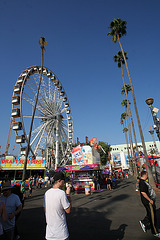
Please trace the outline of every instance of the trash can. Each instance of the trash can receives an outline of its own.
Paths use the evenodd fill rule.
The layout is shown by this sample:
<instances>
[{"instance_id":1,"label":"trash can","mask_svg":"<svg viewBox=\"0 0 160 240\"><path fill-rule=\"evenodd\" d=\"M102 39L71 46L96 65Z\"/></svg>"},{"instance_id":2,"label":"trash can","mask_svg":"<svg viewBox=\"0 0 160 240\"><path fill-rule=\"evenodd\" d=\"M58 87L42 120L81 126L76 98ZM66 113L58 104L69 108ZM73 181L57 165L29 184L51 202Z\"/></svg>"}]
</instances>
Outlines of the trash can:
<instances>
[{"instance_id":1,"label":"trash can","mask_svg":"<svg viewBox=\"0 0 160 240\"><path fill-rule=\"evenodd\" d=\"M85 195L90 195L91 193L91 185L85 185Z\"/></svg>"}]
</instances>

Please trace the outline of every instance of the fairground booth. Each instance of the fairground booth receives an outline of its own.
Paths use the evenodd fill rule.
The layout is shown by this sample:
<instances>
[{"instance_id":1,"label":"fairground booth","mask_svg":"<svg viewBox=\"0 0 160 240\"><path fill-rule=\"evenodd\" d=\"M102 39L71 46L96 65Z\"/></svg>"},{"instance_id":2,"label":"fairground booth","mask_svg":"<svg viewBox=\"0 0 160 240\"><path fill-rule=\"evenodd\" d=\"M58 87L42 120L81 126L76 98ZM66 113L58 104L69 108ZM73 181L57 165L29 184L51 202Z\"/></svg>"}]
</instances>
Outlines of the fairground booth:
<instances>
[{"instance_id":1,"label":"fairground booth","mask_svg":"<svg viewBox=\"0 0 160 240\"><path fill-rule=\"evenodd\" d=\"M99 153L95 150L95 148L88 145L84 145L86 146L78 146L74 148L73 147L72 156L72 165L66 165L67 170L65 171L71 171L72 183L75 190L75 193L84 193L87 185L90 188L87 190L92 192L95 191L95 184L94 180L100 170L100 157Z\"/></svg>"},{"instance_id":2,"label":"fairground booth","mask_svg":"<svg viewBox=\"0 0 160 240\"><path fill-rule=\"evenodd\" d=\"M15 158L14 156L7 156L0 159L0 184L2 180L6 179L6 178L11 180L12 184L12 186L16 185L20 185L21 179L22 181L22 176L24 165L25 157L19 157ZM46 170L45 165L45 160L41 157L36 157L36 159L28 158L27 161L26 180L27 179L31 176L38 175L44 177L45 171Z\"/></svg>"}]
</instances>

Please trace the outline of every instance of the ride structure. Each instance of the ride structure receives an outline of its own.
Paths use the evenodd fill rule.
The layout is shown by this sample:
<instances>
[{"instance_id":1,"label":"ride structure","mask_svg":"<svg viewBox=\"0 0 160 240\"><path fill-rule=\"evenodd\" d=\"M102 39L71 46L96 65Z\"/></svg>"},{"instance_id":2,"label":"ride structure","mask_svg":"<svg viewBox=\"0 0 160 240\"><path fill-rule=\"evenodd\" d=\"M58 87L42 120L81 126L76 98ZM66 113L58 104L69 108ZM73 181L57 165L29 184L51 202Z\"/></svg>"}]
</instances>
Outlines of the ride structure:
<instances>
[{"instance_id":1,"label":"ride structure","mask_svg":"<svg viewBox=\"0 0 160 240\"><path fill-rule=\"evenodd\" d=\"M58 77L49 69L45 67L36 65L29 67L23 71L17 79L14 89L12 99L12 109L11 113L13 125L13 129L16 134L16 143L20 144L21 150L21 155L27 155L27 145L29 146L28 152L34 159L37 156L41 156L46 158L46 166L49 168L53 167L57 170L57 166L61 166L67 163L71 156L73 139L73 123L70 105L65 91ZM32 118L33 122L32 128L30 127ZM38 87L40 82L40 88Z\"/></svg>"}]
</instances>

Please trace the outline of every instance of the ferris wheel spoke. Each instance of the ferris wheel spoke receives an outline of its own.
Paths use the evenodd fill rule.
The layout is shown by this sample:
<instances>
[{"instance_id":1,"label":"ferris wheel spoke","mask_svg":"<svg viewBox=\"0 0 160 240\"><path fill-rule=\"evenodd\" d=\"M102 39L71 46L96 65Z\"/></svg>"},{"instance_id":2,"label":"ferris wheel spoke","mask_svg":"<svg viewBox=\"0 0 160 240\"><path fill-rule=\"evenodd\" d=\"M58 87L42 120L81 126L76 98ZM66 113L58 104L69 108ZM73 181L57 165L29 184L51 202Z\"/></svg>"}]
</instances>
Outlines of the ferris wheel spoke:
<instances>
[{"instance_id":1,"label":"ferris wheel spoke","mask_svg":"<svg viewBox=\"0 0 160 240\"><path fill-rule=\"evenodd\" d=\"M30 98L30 100L23 97L22 99L26 101L28 103L33 107L34 107L35 103L35 102L32 98L32 102ZM37 105L37 110L42 113L41 110L42 109L38 106L38 102Z\"/></svg>"},{"instance_id":2,"label":"ferris wheel spoke","mask_svg":"<svg viewBox=\"0 0 160 240\"><path fill-rule=\"evenodd\" d=\"M62 134L64 137L67 142L68 140L68 139L66 134L63 128L64 127L60 127Z\"/></svg>"},{"instance_id":3,"label":"ferris wheel spoke","mask_svg":"<svg viewBox=\"0 0 160 240\"><path fill-rule=\"evenodd\" d=\"M49 99L51 100L52 99L51 92L51 82L49 78L49 85L48 83L49 89Z\"/></svg>"},{"instance_id":4,"label":"ferris wheel spoke","mask_svg":"<svg viewBox=\"0 0 160 240\"><path fill-rule=\"evenodd\" d=\"M44 98L40 93L41 97L43 103L41 104L42 108L46 110L46 112L51 113L49 114L53 114L52 108L46 100L45 98L44 100Z\"/></svg>"},{"instance_id":5,"label":"ferris wheel spoke","mask_svg":"<svg viewBox=\"0 0 160 240\"><path fill-rule=\"evenodd\" d=\"M33 93L33 96L36 96L37 92L37 89L32 88L30 83L29 85L27 80L26 86L26 88L27 86L30 91L32 95ZM28 91L27 90L27 92L28 92Z\"/></svg>"},{"instance_id":6,"label":"ferris wheel spoke","mask_svg":"<svg viewBox=\"0 0 160 240\"><path fill-rule=\"evenodd\" d=\"M48 138L51 139L55 139L54 129L56 125L55 123L56 122L52 123L52 127L51 125L48 133Z\"/></svg>"},{"instance_id":7,"label":"ferris wheel spoke","mask_svg":"<svg viewBox=\"0 0 160 240\"><path fill-rule=\"evenodd\" d=\"M42 116L34 116L34 118L39 119L46 119L46 117ZM24 118L32 118L32 115L23 115Z\"/></svg>"},{"instance_id":8,"label":"ferris wheel spoke","mask_svg":"<svg viewBox=\"0 0 160 240\"><path fill-rule=\"evenodd\" d=\"M30 145L32 146L33 144L36 140L44 128L45 130L48 124L49 126L49 122L45 123L43 123L33 131L31 136L34 136L36 133L36 135L32 141Z\"/></svg>"},{"instance_id":9,"label":"ferris wheel spoke","mask_svg":"<svg viewBox=\"0 0 160 240\"><path fill-rule=\"evenodd\" d=\"M60 141L63 155L64 158L65 152L65 151L63 143L64 141L61 136L62 136L60 133Z\"/></svg>"},{"instance_id":10,"label":"ferris wheel spoke","mask_svg":"<svg viewBox=\"0 0 160 240\"><path fill-rule=\"evenodd\" d=\"M64 107L61 111L61 113L65 112L66 109Z\"/></svg>"},{"instance_id":11,"label":"ferris wheel spoke","mask_svg":"<svg viewBox=\"0 0 160 240\"><path fill-rule=\"evenodd\" d=\"M42 86L43 86L42 90L44 94L45 98L45 99L49 99L49 96L46 90L46 88L47 88L45 83L43 79L42 81Z\"/></svg>"},{"instance_id":12,"label":"ferris wheel spoke","mask_svg":"<svg viewBox=\"0 0 160 240\"><path fill-rule=\"evenodd\" d=\"M34 139L32 141L30 145L32 146L33 143L33 144L37 137L37 138L41 131L41 132L45 125L43 122L41 125L36 128L36 129L33 130L31 134L32 139L34 137ZM36 136L35 135L36 135ZM28 136L27 136L28 137ZM34 136L35 136L35 137Z\"/></svg>"},{"instance_id":13,"label":"ferris wheel spoke","mask_svg":"<svg viewBox=\"0 0 160 240\"><path fill-rule=\"evenodd\" d=\"M42 131L37 144L34 151L34 154L36 154L37 150L38 149L41 142L43 136L45 132L46 126L42 129L44 130Z\"/></svg>"},{"instance_id":14,"label":"ferris wheel spoke","mask_svg":"<svg viewBox=\"0 0 160 240\"><path fill-rule=\"evenodd\" d=\"M66 131L68 131L68 127L66 126L64 122L62 123L61 123L63 127Z\"/></svg>"},{"instance_id":15,"label":"ferris wheel spoke","mask_svg":"<svg viewBox=\"0 0 160 240\"><path fill-rule=\"evenodd\" d=\"M38 87L38 80L37 82L35 77L33 82L31 78L31 80L33 84L36 89L33 88L33 89L28 85L27 85L31 91L34 96L36 96ZM41 98L43 103L41 105L40 98L38 98L37 106L38 104L43 108L44 103L44 99L41 93L41 89L39 94ZM34 102L35 102L33 99L31 100ZM39 108L38 106L37 108Z\"/></svg>"}]
</instances>

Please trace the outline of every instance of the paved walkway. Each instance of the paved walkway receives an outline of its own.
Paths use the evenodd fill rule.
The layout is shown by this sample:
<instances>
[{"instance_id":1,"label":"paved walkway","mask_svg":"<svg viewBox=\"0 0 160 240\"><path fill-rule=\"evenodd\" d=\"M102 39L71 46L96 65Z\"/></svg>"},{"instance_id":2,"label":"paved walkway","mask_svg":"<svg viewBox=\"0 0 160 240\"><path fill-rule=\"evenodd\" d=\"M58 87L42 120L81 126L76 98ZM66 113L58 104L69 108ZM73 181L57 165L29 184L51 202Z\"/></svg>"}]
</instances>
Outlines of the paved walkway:
<instances>
[{"instance_id":1,"label":"paved walkway","mask_svg":"<svg viewBox=\"0 0 160 240\"><path fill-rule=\"evenodd\" d=\"M70 234L70 240L123 240L151 240L157 239L150 232L146 233L143 232L139 224L139 220L144 218L145 214L146 214L144 208L141 203L139 194L135 190L135 179L131 177L127 180L123 180L118 184L116 189L110 191L106 190L94 193L88 196L82 194L76 195L72 195L72 212L67 217L68 226ZM35 190L33 190L33 198L26 199L24 208L18 222L19 232L22 240L44 240L45 230L45 224L43 208L43 198L46 188ZM160 224L160 194L157 194L157 213L158 221Z\"/></svg>"}]
</instances>

